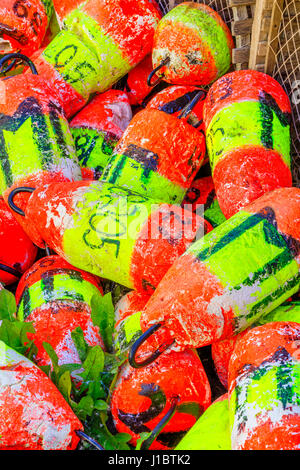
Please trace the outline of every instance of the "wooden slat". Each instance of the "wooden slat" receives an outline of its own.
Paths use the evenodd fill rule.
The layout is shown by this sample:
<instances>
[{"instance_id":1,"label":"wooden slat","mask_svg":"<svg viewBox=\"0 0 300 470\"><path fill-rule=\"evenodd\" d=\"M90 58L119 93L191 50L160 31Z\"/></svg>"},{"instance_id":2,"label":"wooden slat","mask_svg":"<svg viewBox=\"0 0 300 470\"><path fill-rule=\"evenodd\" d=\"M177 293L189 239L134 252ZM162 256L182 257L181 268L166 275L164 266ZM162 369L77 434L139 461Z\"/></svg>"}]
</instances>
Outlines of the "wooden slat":
<instances>
[{"instance_id":1,"label":"wooden slat","mask_svg":"<svg viewBox=\"0 0 300 470\"><path fill-rule=\"evenodd\" d=\"M263 42L259 42L257 50L257 56L267 57L266 56L268 48L268 42L266 41L261 41Z\"/></svg>"},{"instance_id":2,"label":"wooden slat","mask_svg":"<svg viewBox=\"0 0 300 470\"><path fill-rule=\"evenodd\" d=\"M249 18L249 11L247 6L233 6L232 9L234 21L232 23L232 32L235 37L236 49L240 50L246 47L250 48L251 38L251 32L253 20L252 18ZM248 54L246 55L247 59L244 61L240 62L236 60L238 56L239 52L233 53L233 62L235 65L236 70L239 70L248 68ZM245 56L243 49L243 55Z\"/></svg>"},{"instance_id":3,"label":"wooden slat","mask_svg":"<svg viewBox=\"0 0 300 470\"><path fill-rule=\"evenodd\" d=\"M261 31L269 33L271 22L271 18L263 18L261 24Z\"/></svg>"},{"instance_id":4,"label":"wooden slat","mask_svg":"<svg viewBox=\"0 0 300 470\"><path fill-rule=\"evenodd\" d=\"M243 46L245 47L237 48L233 49L232 58L233 63L235 64L239 64L248 63L250 54L250 47L248 46Z\"/></svg>"},{"instance_id":5,"label":"wooden slat","mask_svg":"<svg viewBox=\"0 0 300 470\"><path fill-rule=\"evenodd\" d=\"M270 29L268 39L268 46L266 54L265 69L266 73L272 74L276 61L276 55L278 48L278 32L282 18L283 0L276 0L274 3L272 12Z\"/></svg>"},{"instance_id":6,"label":"wooden slat","mask_svg":"<svg viewBox=\"0 0 300 470\"><path fill-rule=\"evenodd\" d=\"M251 43L249 61L249 69L255 69L258 54L257 52L260 39L261 31L261 26L263 15L264 9L265 11L266 0L259 0L256 4L251 35Z\"/></svg>"},{"instance_id":7,"label":"wooden slat","mask_svg":"<svg viewBox=\"0 0 300 470\"><path fill-rule=\"evenodd\" d=\"M230 7L234 7L246 5L252 5L256 3L256 0L250 0L246 1L238 0L228 0L228 6Z\"/></svg>"},{"instance_id":8,"label":"wooden slat","mask_svg":"<svg viewBox=\"0 0 300 470\"><path fill-rule=\"evenodd\" d=\"M245 18L247 19L242 19L235 21L232 22L231 27L232 31L231 31L233 36L241 36L248 35L251 31L253 22L253 18Z\"/></svg>"}]
</instances>

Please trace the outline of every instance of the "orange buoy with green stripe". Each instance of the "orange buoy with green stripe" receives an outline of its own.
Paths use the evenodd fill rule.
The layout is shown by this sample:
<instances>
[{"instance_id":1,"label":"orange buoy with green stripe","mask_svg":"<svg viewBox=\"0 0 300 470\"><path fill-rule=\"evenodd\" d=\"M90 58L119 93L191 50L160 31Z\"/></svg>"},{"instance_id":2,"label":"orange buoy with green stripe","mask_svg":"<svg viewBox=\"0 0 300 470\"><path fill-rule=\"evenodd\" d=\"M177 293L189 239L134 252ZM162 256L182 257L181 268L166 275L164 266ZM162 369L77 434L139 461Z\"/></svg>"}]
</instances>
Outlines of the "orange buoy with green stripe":
<instances>
[{"instance_id":1,"label":"orange buoy with green stripe","mask_svg":"<svg viewBox=\"0 0 300 470\"><path fill-rule=\"evenodd\" d=\"M70 130L74 140L77 155L82 172L83 178L93 180L99 179L117 143L122 136L132 117L132 110L126 93L121 91L112 89L102 94L98 94L70 121Z\"/></svg>"},{"instance_id":2,"label":"orange buoy with green stripe","mask_svg":"<svg viewBox=\"0 0 300 470\"><path fill-rule=\"evenodd\" d=\"M234 42L230 31L217 12L206 5L192 2L184 2L169 11L159 22L154 35L152 55L153 69L157 76L169 83L183 85L209 85L227 72L231 64L231 55Z\"/></svg>"},{"instance_id":3,"label":"orange buoy with green stripe","mask_svg":"<svg viewBox=\"0 0 300 470\"><path fill-rule=\"evenodd\" d=\"M120 299L116 306L115 315L115 320L113 340L113 344L114 350L117 355L124 354L128 354L130 347L134 342L142 333L140 323L141 312L145 307L150 298L148 293L136 291L131 291Z\"/></svg>"},{"instance_id":4,"label":"orange buoy with green stripe","mask_svg":"<svg viewBox=\"0 0 300 470\"><path fill-rule=\"evenodd\" d=\"M249 203L267 192L280 187L288 187L292 185L292 180L290 154L290 117L291 109L288 96L276 80L266 74L252 70L240 70L228 74L219 79L209 90L204 107L204 120L205 124L207 149L217 196L221 209L226 218L230 217Z\"/></svg>"},{"instance_id":5,"label":"orange buoy with green stripe","mask_svg":"<svg viewBox=\"0 0 300 470\"><path fill-rule=\"evenodd\" d=\"M132 436L131 443L135 445L142 432L151 432L147 440L143 442L142 449L159 450L173 449L183 436L194 424L211 403L211 394L210 385L200 359L195 350L188 350L183 352L174 352L159 358L152 364L141 370L132 369L127 363L120 371L115 387L112 392L111 405L111 410L114 424L118 432L126 432Z\"/></svg>"},{"instance_id":6,"label":"orange buoy with green stripe","mask_svg":"<svg viewBox=\"0 0 300 470\"><path fill-rule=\"evenodd\" d=\"M151 293L177 257L181 255L196 237L203 236L205 227L209 227L200 217L175 205L162 204L120 187L98 181L81 181L77 182L51 184L43 188L39 187L32 193L25 210L25 219L32 233L37 230L36 244L42 238L41 247L45 243L59 255L75 267L121 284L129 288Z\"/></svg>"},{"instance_id":7,"label":"orange buoy with green stripe","mask_svg":"<svg viewBox=\"0 0 300 470\"><path fill-rule=\"evenodd\" d=\"M103 292L99 278L72 266L57 255L45 257L36 262L21 278L16 292L17 310L17 319L32 322L36 333L29 334L30 339L33 339L37 349L34 360L40 366L50 365L51 361L44 347L43 342L50 343L57 355L59 364L81 364L79 356L71 334L76 328L81 328L86 342L89 346L104 346L98 327L94 326L91 317L91 298L101 298Z\"/></svg>"},{"instance_id":8,"label":"orange buoy with green stripe","mask_svg":"<svg viewBox=\"0 0 300 470\"><path fill-rule=\"evenodd\" d=\"M7 203L9 194L21 187L28 188L46 184L52 181L66 181L81 180L81 172L68 122L60 103L54 94L48 82L34 73L13 76L4 81L6 87L0 90L2 98L0 106L0 137L2 144L0 150L0 193ZM26 203L28 196L24 191L22 195L16 194L14 201L22 212L22 205ZM18 221L29 235L26 224L20 213L14 212ZM5 62L6 55L1 61L1 65ZM30 66L35 70L33 64L29 61Z\"/></svg>"},{"instance_id":9,"label":"orange buoy with green stripe","mask_svg":"<svg viewBox=\"0 0 300 470\"><path fill-rule=\"evenodd\" d=\"M216 371L221 382L226 389L228 389L228 374L229 362L235 346L237 342L248 330L248 329L230 338L215 342L212 344L211 349L212 357ZM266 315L264 315L257 320L250 328L266 324L271 322L286 321L291 321L300 323L300 301L287 301Z\"/></svg>"},{"instance_id":10,"label":"orange buoy with green stripe","mask_svg":"<svg viewBox=\"0 0 300 470\"><path fill-rule=\"evenodd\" d=\"M300 189L294 188L280 188L264 195L249 205L199 240L191 244L183 255L175 261L153 293L141 315L141 328L144 333L131 348L129 361L133 367L143 367L145 360L139 363L136 359L139 349L150 340L154 344L156 331L165 337L165 348L183 350L189 347L201 347L238 333L257 321L261 316L270 312L298 291L300 286L299 265L300 243ZM150 348L147 364L163 350Z\"/></svg>"},{"instance_id":11,"label":"orange buoy with green stripe","mask_svg":"<svg viewBox=\"0 0 300 470\"><path fill-rule=\"evenodd\" d=\"M27 358L8 346L0 340L0 398L1 402L0 429L1 438L0 443L0 450L75 450L78 445L80 438L76 433L83 430L83 425L74 413L69 405L53 383L40 368Z\"/></svg>"},{"instance_id":12,"label":"orange buoy with green stripe","mask_svg":"<svg viewBox=\"0 0 300 470\"><path fill-rule=\"evenodd\" d=\"M281 321L270 323L250 329L237 343L229 363L229 415L232 449L237 450L299 450L300 428L299 394L300 384L300 324L295 322Z\"/></svg>"},{"instance_id":13,"label":"orange buoy with green stripe","mask_svg":"<svg viewBox=\"0 0 300 470\"><path fill-rule=\"evenodd\" d=\"M67 116L71 117L86 104L92 93L106 91L140 62L151 52L154 31L161 16L157 8L148 0L142 0L138 2L134 0L90 0L79 5L75 3L72 9L69 4L63 20L64 28L45 49L39 58L35 62L39 73L49 79L61 100Z\"/></svg>"},{"instance_id":14,"label":"orange buoy with green stripe","mask_svg":"<svg viewBox=\"0 0 300 470\"><path fill-rule=\"evenodd\" d=\"M180 204L191 183L203 162L205 151L205 137L184 119L179 119L172 115L156 109L146 108L135 115L115 148L107 166L104 170L101 180L106 182L124 187L153 199L174 204Z\"/></svg>"}]
</instances>

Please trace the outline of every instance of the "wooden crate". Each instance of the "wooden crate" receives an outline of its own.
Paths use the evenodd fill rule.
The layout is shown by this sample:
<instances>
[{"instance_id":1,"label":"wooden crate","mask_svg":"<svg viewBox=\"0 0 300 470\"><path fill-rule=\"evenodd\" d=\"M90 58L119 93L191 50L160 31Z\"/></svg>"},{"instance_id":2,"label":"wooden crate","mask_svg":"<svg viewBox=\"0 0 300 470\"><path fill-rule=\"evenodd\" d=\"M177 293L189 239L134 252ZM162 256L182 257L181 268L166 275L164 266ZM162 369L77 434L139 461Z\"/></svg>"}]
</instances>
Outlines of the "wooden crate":
<instances>
[{"instance_id":1,"label":"wooden crate","mask_svg":"<svg viewBox=\"0 0 300 470\"><path fill-rule=\"evenodd\" d=\"M292 166L294 184L300 187L300 0L193 0L198 3L203 3L211 7L220 14L230 29L235 40L235 47L233 51L232 61L234 70L247 69L254 69L268 74L275 78L283 87L290 99L292 107L291 140ZM185 0L159 0L164 13Z\"/></svg>"}]
</instances>

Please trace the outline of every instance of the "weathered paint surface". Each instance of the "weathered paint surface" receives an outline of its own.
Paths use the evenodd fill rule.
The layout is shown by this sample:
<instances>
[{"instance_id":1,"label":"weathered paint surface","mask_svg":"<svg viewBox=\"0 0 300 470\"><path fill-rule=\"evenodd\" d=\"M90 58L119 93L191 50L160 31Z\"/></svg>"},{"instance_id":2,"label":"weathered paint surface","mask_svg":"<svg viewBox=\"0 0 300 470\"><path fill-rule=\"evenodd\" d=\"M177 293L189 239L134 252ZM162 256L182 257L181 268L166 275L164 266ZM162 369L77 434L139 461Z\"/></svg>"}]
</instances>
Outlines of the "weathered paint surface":
<instances>
[{"instance_id":1,"label":"weathered paint surface","mask_svg":"<svg viewBox=\"0 0 300 470\"><path fill-rule=\"evenodd\" d=\"M174 260L183 253L199 231L204 230L204 223L202 218L175 205L161 204L131 191L106 183L85 181L50 185L45 189L36 190L32 195L27 205L26 214L29 223L39 231L39 236L57 253L74 266L131 288L146 291L154 289Z\"/></svg>"},{"instance_id":2,"label":"weathered paint surface","mask_svg":"<svg viewBox=\"0 0 300 470\"><path fill-rule=\"evenodd\" d=\"M75 3L73 7L68 4L65 12L64 23L66 29L62 30L45 49L37 62L37 66L39 73L48 78L59 96L68 117L73 116L87 101L90 95L95 92L104 92L139 63L151 52L154 31L161 16L156 7L147 0L141 0L137 4L136 0L104 0L100 2L95 0L90 0L79 6Z\"/></svg>"},{"instance_id":3,"label":"weathered paint surface","mask_svg":"<svg viewBox=\"0 0 300 470\"><path fill-rule=\"evenodd\" d=\"M29 2L25 0L15 1L17 0L5 0L1 2L0 13L0 31L1 39L0 54L19 52L29 56L41 46L53 11L53 5L51 0L32 0Z\"/></svg>"},{"instance_id":4,"label":"weathered paint surface","mask_svg":"<svg viewBox=\"0 0 300 470\"><path fill-rule=\"evenodd\" d=\"M178 404L174 415L150 447L150 449L163 449L174 448L186 431L190 429L199 417L211 403L211 392L209 382L201 362L196 352L191 350L178 353L174 352L169 355L160 357L152 364L142 369L134 369L126 365L121 370L112 396L111 407L114 422L119 432L126 432L132 435L132 443L136 442L141 432L148 432L156 426L170 408L173 399L178 398Z\"/></svg>"},{"instance_id":5,"label":"weathered paint surface","mask_svg":"<svg viewBox=\"0 0 300 470\"><path fill-rule=\"evenodd\" d=\"M247 204L273 189L292 186L290 151L290 103L287 95L277 81L265 74L251 70L242 70L227 74L218 80L209 90L204 107L204 120L206 129L207 147L212 174L220 207L227 219L240 210Z\"/></svg>"},{"instance_id":6,"label":"weathered paint surface","mask_svg":"<svg viewBox=\"0 0 300 470\"><path fill-rule=\"evenodd\" d=\"M160 65L161 61L168 58L169 62L156 73L169 83L184 85L208 85L227 72L231 63L231 53L233 46L233 41L230 31L217 13L206 5L190 2L186 2L174 8L161 19L155 32L153 44L152 59L154 68Z\"/></svg>"},{"instance_id":7,"label":"weathered paint surface","mask_svg":"<svg viewBox=\"0 0 300 470\"><path fill-rule=\"evenodd\" d=\"M58 256L54 255L39 259L21 279L16 292L17 310L17 319L32 322L36 333L28 335L34 340L37 347L35 362L39 365L50 365L51 361L43 346L44 341L50 343L58 357L59 364L81 364L77 349L71 335L72 331L79 327L81 328L86 342L90 346L100 345L103 349L103 342L99 332L99 328L93 325L91 314L91 298L98 299L102 296L102 287L98 278L90 274L75 268Z\"/></svg>"},{"instance_id":8,"label":"weathered paint surface","mask_svg":"<svg viewBox=\"0 0 300 470\"><path fill-rule=\"evenodd\" d=\"M263 196L199 240L191 244L187 250L170 268L151 297L142 313L141 324L143 332L152 324L162 323L169 344L174 340L173 348L200 347L229 336L247 328L251 324L257 321L259 317L271 311L298 291L300 286L299 269L300 226L299 209L300 192L298 188L281 188Z\"/></svg>"},{"instance_id":9,"label":"weathered paint surface","mask_svg":"<svg viewBox=\"0 0 300 470\"><path fill-rule=\"evenodd\" d=\"M76 448L79 439L75 433L76 430L83 430L83 426L52 382L41 369L26 358L7 346L1 340L0 345L0 405L1 409L0 418L0 450L71 450Z\"/></svg>"},{"instance_id":10,"label":"weathered paint surface","mask_svg":"<svg viewBox=\"0 0 300 470\"><path fill-rule=\"evenodd\" d=\"M272 322L265 325L254 328L247 332L237 343L229 364L229 388L231 441L233 450L300 450L300 363L299 359L300 351L300 324L293 322Z\"/></svg>"}]
</instances>

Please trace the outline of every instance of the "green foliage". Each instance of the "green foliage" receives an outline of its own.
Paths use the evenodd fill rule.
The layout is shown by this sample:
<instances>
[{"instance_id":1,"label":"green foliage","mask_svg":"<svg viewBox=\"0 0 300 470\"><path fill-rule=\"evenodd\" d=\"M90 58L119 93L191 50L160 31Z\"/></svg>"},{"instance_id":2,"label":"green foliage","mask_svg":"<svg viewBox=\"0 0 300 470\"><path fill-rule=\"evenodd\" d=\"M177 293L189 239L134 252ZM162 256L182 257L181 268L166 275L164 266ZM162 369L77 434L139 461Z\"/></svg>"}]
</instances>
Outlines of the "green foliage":
<instances>
[{"instance_id":1,"label":"green foliage","mask_svg":"<svg viewBox=\"0 0 300 470\"><path fill-rule=\"evenodd\" d=\"M92 318L94 325L99 327L99 331L105 346L105 353L99 345L92 347L88 345L84 337L84 333L80 327L74 329L71 334L80 359L81 364L59 364L58 356L50 343L44 341L43 346L51 361L51 366L40 366L64 397L83 424L87 434L102 445L107 450L129 450L133 448L129 443L131 436L126 433L118 433L108 424L110 415L110 398L121 366L126 361L125 357L116 355L113 351L114 311L113 297L118 300L122 292L115 285L113 294L109 291L103 296L100 303L98 297L91 298ZM15 297L10 291L3 289L0 293L0 339L16 351L34 361L35 355L37 350L33 340L35 330L32 322L16 320L16 304ZM148 432L142 434L137 446L137 450L148 435ZM90 443L83 442L79 445L84 449L92 448Z\"/></svg>"},{"instance_id":2,"label":"green foliage","mask_svg":"<svg viewBox=\"0 0 300 470\"><path fill-rule=\"evenodd\" d=\"M112 299L112 294L109 292L102 297L99 303L99 297L94 295L91 300L91 310L92 320L94 325L98 326L102 338L104 342L105 347L107 351L112 352L114 323L114 307Z\"/></svg>"},{"instance_id":3,"label":"green foliage","mask_svg":"<svg viewBox=\"0 0 300 470\"><path fill-rule=\"evenodd\" d=\"M71 364L59 365L56 353L49 343L42 343L51 360L52 366L51 370L43 368L69 404L77 416L83 423L87 434L102 445L106 450L130 450L128 443L131 437L129 434L119 433L112 434L106 424L109 417L110 406L109 405L111 390L117 378L120 366L124 363L125 358L116 356L112 353L104 352L99 345L90 346L86 343L82 329L78 327L70 333L77 349L82 364ZM96 319L106 332L106 337L108 344L112 344L112 336L113 330L110 326L111 314L110 295L105 298L103 305L97 309ZM84 443L83 448L89 448L90 444ZM104 321L99 313L103 312ZM107 311L104 307L108 307Z\"/></svg>"},{"instance_id":4,"label":"green foliage","mask_svg":"<svg viewBox=\"0 0 300 470\"><path fill-rule=\"evenodd\" d=\"M29 339L27 336L35 332L32 322L28 322L18 321L16 318L16 311L17 309L15 297L11 292L3 288L0 292L0 340L1 340L19 353L26 356L31 359L36 350L33 340Z\"/></svg>"},{"instance_id":5,"label":"green foliage","mask_svg":"<svg viewBox=\"0 0 300 470\"><path fill-rule=\"evenodd\" d=\"M2 320L6 319L12 321L16 320L15 319L15 314L17 309L15 297L11 292L5 289L1 289L3 290L0 290L0 320Z\"/></svg>"}]
</instances>

